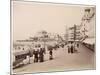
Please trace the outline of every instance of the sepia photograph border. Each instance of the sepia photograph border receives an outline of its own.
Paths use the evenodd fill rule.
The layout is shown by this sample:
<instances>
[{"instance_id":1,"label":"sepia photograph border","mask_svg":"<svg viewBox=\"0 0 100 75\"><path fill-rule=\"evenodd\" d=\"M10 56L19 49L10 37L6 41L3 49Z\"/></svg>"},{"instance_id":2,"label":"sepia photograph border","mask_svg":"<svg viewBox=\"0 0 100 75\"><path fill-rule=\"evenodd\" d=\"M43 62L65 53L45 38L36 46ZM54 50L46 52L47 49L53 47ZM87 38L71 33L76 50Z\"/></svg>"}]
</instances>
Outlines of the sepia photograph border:
<instances>
[{"instance_id":1,"label":"sepia photograph border","mask_svg":"<svg viewBox=\"0 0 100 75\"><path fill-rule=\"evenodd\" d=\"M82 7L87 6L93 6L95 9L95 16L96 14L96 5L80 4L66 3L50 2L45 2L39 1L35 1L21 0L10 0L10 73L12 75L26 74L33 74L46 73L60 72L65 72L78 71L91 70L96 70L96 68L94 69L86 69L74 70L70 70L58 71L60 70L56 71L54 71L50 72L52 71L48 72L50 71L46 72L37 72L33 73L35 72L29 73L31 72L27 73L13 73L12 68L12 58L11 60L12 54L12 48L13 42L12 44L13 40L13 30L12 19L13 21L12 14L12 3L11 2L14 1L28 2L38 3L45 4L55 4L61 6L59 5L64 5L77 6L82 6L80 7L84 6ZM95 18L95 49L94 47L95 51L95 54L94 59L95 57L95 61L96 63L96 16ZM97 64L95 64L95 65L96 65Z\"/></svg>"}]
</instances>

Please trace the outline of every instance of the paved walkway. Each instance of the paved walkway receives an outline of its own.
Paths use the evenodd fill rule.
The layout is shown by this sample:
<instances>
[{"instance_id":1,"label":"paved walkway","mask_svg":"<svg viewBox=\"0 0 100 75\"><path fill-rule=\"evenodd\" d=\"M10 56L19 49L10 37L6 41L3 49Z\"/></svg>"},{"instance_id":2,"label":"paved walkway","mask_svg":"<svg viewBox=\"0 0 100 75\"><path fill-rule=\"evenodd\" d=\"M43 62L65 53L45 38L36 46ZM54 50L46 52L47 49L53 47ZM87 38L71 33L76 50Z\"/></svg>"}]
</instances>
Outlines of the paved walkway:
<instances>
[{"instance_id":1,"label":"paved walkway","mask_svg":"<svg viewBox=\"0 0 100 75\"><path fill-rule=\"evenodd\" d=\"M53 60L49 60L48 56L49 57L47 53L45 56L45 62L41 63L35 63L33 62L33 58L31 58L31 62L33 63L27 65L20 68L14 69L13 72L16 73L29 73L40 72L55 71L71 70L75 70L86 69L95 69L95 61L94 63L95 59L95 53L90 50L84 46L80 44L80 47L78 48L78 52L72 54L68 54L67 48L66 46L63 48L59 48L59 49L54 51L54 58Z\"/></svg>"}]
</instances>

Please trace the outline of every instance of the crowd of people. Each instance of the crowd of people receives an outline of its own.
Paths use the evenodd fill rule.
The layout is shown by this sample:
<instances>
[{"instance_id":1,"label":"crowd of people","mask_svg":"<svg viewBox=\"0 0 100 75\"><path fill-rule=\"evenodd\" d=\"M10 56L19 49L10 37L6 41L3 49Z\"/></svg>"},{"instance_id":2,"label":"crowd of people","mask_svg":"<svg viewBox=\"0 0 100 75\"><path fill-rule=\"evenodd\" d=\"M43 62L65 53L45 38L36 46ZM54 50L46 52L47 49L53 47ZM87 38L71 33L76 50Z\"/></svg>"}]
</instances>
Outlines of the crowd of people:
<instances>
[{"instance_id":1,"label":"crowd of people","mask_svg":"<svg viewBox=\"0 0 100 75\"><path fill-rule=\"evenodd\" d=\"M30 61L33 60L34 63L43 62L45 61L45 58L44 58L46 56L46 54L48 54L47 58L48 57L48 60L53 60L54 59L54 54L55 53L54 50L60 50L61 49L62 50L61 48L65 48L64 50L66 50L68 52L68 54L72 54L76 52L78 52L78 48L79 48L79 43L75 43L75 42L69 42L67 44L64 44L64 45L56 45L55 47L52 47L52 46L48 46L47 50L45 49L45 47L41 46L41 44L37 45L34 48L32 48L29 50L29 53L23 56L23 55L17 56L18 57L18 59L21 59L21 57L23 58L25 56L26 57L25 60L23 60L24 64L30 64L31 63ZM32 57L33 59L30 59ZM57 48L60 48L60 49ZM26 62L25 62L26 59ZM23 49L24 50L24 49Z\"/></svg>"},{"instance_id":2,"label":"crowd of people","mask_svg":"<svg viewBox=\"0 0 100 75\"><path fill-rule=\"evenodd\" d=\"M68 53L73 53L77 52L77 48L79 48L79 43L72 42L68 43L68 47L67 45L68 49Z\"/></svg>"},{"instance_id":3,"label":"crowd of people","mask_svg":"<svg viewBox=\"0 0 100 75\"><path fill-rule=\"evenodd\" d=\"M46 52L45 48L36 48L36 50L35 48L33 52L34 58L34 63L39 62L44 62L44 55L46 54L45 50ZM75 44L75 42L71 42L67 44L68 53L75 53L75 51L77 51L78 46L79 48L79 43ZM48 52L49 50L49 60L52 60L53 58L53 49L49 49ZM77 49L76 47L77 45Z\"/></svg>"},{"instance_id":4,"label":"crowd of people","mask_svg":"<svg viewBox=\"0 0 100 75\"><path fill-rule=\"evenodd\" d=\"M33 52L34 59L34 63L40 62L44 62L44 56L46 53L46 51L44 47L43 48L41 47L37 48L35 48ZM49 51L48 49L49 53L49 60L52 60L53 58L53 52L51 48ZM31 51L30 53L32 53Z\"/></svg>"}]
</instances>

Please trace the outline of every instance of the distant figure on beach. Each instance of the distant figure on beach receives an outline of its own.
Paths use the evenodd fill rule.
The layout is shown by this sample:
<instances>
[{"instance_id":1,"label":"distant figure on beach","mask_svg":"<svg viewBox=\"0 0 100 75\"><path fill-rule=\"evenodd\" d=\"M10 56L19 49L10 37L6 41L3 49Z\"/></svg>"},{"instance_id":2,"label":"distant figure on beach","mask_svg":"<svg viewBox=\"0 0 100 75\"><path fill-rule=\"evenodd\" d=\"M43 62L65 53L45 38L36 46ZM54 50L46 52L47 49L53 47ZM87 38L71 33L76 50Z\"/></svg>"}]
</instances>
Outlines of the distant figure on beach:
<instances>
[{"instance_id":1,"label":"distant figure on beach","mask_svg":"<svg viewBox=\"0 0 100 75\"><path fill-rule=\"evenodd\" d=\"M67 48L68 46L68 53L70 53L70 46L68 44Z\"/></svg>"},{"instance_id":2,"label":"distant figure on beach","mask_svg":"<svg viewBox=\"0 0 100 75\"><path fill-rule=\"evenodd\" d=\"M39 52L38 51L40 50L36 49L33 51L34 57L34 62L38 62L38 58Z\"/></svg>"},{"instance_id":3,"label":"distant figure on beach","mask_svg":"<svg viewBox=\"0 0 100 75\"><path fill-rule=\"evenodd\" d=\"M79 43L77 43L77 47L79 48Z\"/></svg>"},{"instance_id":4,"label":"distant figure on beach","mask_svg":"<svg viewBox=\"0 0 100 75\"><path fill-rule=\"evenodd\" d=\"M44 62L44 55L45 51L44 48L40 48L39 53L39 62Z\"/></svg>"},{"instance_id":5,"label":"distant figure on beach","mask_svg":"<svg viewBox=\"0 0 100 75\"><path fill-rule=\"evenodd\" d=\"M71 42L71 53L74 53L74 44L75 43Z\"/></svg>"},{"instance_id":6,"label":"distant figure on beach","mask_svg":"<svg viewBox=\"0 0 100 75\"><path fill-rule=\"evenodd\" d=\"M51 50L49 50L49 60L52 60L53 58L53 51Z\"/></svg>"},{"instance_id":7,"label":"distant figure on beach","mask_svg":"<svg viewBox=\"0 0 100 75\"><path fill-rule=\"evenodd\" d=\"M68 47L68 53L69 53L73 52L71 51L72 43L70 41L67 47Z\"/></svg>"},{"instance_id":8,"label":"distant figure on beach","mask_svg":"<svg viewBox=\"0 0 100 75\"><path fill-rule=\"evenodd\" d=\"M78 53L79 47L79 43L76 43L74 51L76 53Z\"/></svg>"}]
</instances>

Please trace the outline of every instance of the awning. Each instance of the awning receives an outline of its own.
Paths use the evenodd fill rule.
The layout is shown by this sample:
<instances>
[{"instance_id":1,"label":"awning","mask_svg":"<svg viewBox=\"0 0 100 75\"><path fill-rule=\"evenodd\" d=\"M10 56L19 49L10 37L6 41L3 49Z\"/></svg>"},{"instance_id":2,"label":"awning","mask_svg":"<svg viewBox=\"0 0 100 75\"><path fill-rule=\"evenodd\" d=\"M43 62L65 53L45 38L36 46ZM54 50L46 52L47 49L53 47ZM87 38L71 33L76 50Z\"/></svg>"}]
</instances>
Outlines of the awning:
<instances>
[{"instance_id":1,"label":"awning","mask_svg":"<svg viewBox=\"0 0 100 75\"><path fill-rule=\"evenodd\" d=\"M95 38L88 38L86 39L82 42L89 44L94 44L95 42Z\"/></svg>"},{"instance_id":2,"label":"awning","mask_svg":"<svg viewBox=\"0 0 100 75\"><path fill-rule=\"evenodd\" d=\"M13 55L17 56L15 55L20 55L29 53L29 51L27 50L14 50L13 53Z\"/></svg>"}]
</instances>

